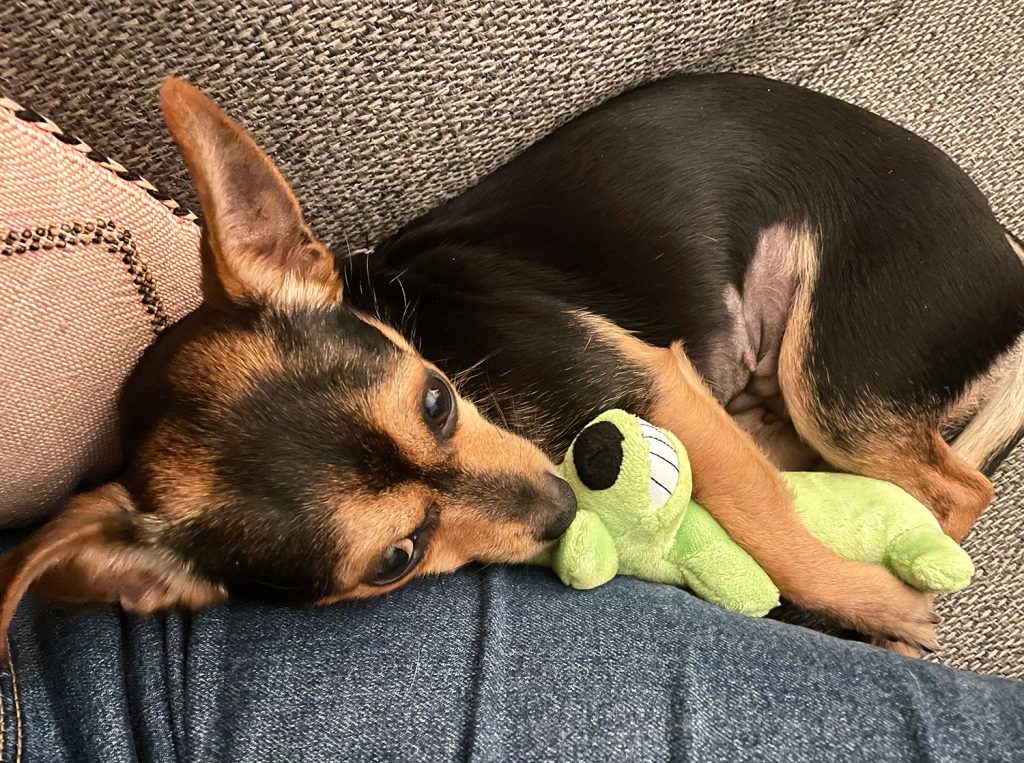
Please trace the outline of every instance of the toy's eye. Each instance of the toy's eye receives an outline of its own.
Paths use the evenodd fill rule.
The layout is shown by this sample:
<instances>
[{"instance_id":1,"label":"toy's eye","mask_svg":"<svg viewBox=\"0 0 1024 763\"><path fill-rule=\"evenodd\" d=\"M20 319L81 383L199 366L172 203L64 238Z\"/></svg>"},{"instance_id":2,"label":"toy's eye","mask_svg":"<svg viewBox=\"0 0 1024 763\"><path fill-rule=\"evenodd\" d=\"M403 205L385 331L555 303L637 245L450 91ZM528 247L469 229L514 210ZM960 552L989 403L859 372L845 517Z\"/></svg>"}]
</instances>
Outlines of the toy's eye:
<instances>
[{"instance_id":1,"label":"toy's eye","mask_svg":"<svg viewBox=\"0 0 1024 763\"><path fill-rule=\"evenodd\" d=\"M457 410L454 393L447 381L435 373L431 372L428 377L422 401L422 411L428 426L437 433L445 437L451 436L457 422Z\"/></svg>"},{"instance_id":2,"label":"toy's eye","mask_svg":"<svg viewBox=\"0 0 1024 763\"><path fill-rule=\"evenodd\" d=\"M679 479L679 465L676 450L660 430L642 421L642 436L648 448L648 454L650 469L649 486L649 496L652 507L656 509L665 505L675 490Z\"/></svg>"},{"instance_id":3,"label":"toy's eye","mask_svg":"<svg viewBox=\"0 0 1024 763\"><path fill-rule=\"evenodd\" d=\"M604 490L612 487L618 479L623 460L623 433L610 421L602 421L591 425L580 433L573 445L573 461L577 475L584 486L592 490Z\"/></svg>"}]
</instances>

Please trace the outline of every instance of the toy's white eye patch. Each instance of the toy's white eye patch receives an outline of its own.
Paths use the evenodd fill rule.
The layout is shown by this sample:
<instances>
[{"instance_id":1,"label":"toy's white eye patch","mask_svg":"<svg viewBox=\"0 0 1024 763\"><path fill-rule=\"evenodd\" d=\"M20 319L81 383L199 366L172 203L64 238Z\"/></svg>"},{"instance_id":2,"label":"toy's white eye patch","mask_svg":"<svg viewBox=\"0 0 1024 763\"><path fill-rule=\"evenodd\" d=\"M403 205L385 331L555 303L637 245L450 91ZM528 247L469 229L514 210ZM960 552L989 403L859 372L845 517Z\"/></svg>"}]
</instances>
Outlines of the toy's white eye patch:
<instances>
[{"instance_id":1,"label":"toy's white eye patch","mask_svg":"<svg viewBox=\"0 0 1024 763\"><path fill-rule=\"evenodd\" d=\"M675 449L660 430L645 422L641 422L642 435L649 450L648 456L650 464L649 495L652 507L658 509L665 505L677 486L679 475L679 466L678 457Z\"/></svg>"}]
</instances>

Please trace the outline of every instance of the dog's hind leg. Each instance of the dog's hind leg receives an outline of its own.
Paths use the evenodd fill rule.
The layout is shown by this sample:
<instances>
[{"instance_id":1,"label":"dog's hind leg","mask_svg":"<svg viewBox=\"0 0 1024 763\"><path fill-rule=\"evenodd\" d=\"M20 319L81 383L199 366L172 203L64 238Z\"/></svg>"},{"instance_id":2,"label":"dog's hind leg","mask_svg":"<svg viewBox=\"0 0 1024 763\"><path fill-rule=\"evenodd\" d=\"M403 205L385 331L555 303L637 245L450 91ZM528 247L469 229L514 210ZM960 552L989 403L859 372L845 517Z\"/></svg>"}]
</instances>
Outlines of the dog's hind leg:
<instances>
[{"instance_id":1,"label":"dog's hind leg","mask_svg":"<svg viewBox=\"0 0 1024 763\"><path fill-rule=\"evenodd\" d=\"M949 445L940 434L940 426L958 404L941 400L938 394L921 394L918 390L927 388L928 367L899 381L891 370L904 362L917 362L899 355L907 351L903 345L888 342L885 332L858 326L850 315L872 315L884 309L869 290L835 290L817 299L818 311L812 316L811 287L814 274L808 274L795 294L780 354L779 379L787 410L799 435L834 468L895 483L930 508L947 534L960 542L992 500L992 485L980 470L984 457L1020 427L991 427L999 414L991 409L1008 400L1001 415L1020 418L1024 398L1016 388L1022 378L1020 356L1011 348L1007 357L1014 362L996 383L1000 391L1012 390L1013 394L997 395L981 407L980 424L964 431L985 430L975 451L982 455L972 460L967 449ZM965 322L936 326L940 319L929 319L905 330L923 333L920 343L928 346L931 334L955 364L961 346L974 351L970 335L957 338ZM863 359L868 371L851 367L850 354ZM908 305L906 323L911 323L916 306Z\"/></svg>"},{"instance_id":2,"label":"dog's hind leg","mask_svg":"<svg viewBox=\"0 0 1024 763\"><path fill-rule=\"evenodd\" d=\"M804 370L807 366L799 330L793 330L783 344L780 378L790 416L801 438L812 446L834 468L895 483L930 508L947 534L960 541L991 501L992 485L984 475L961 459L943 439L926 414L913 415L883 402L863 399L841 412L823 409L817 402L819 395L810 387L813 383Z\"/></svg>"},{"instance_id":3,"label":"dog's hind leg","mask_svg":"<svg viewBox=\"0 0 1024 763\"><path fill-rule=\"evenodd\" d=\"M801 435L812 441L834 467L850 472L891 482L901 487L928 507L936 517L946 534L960 542L992 500L993 492L992 484L983 474L963 461L935 430L929 431L880 411L876 417L879 427L840 434L828 421L808 424L801 416Z\"/></svg>"}]
</instances>

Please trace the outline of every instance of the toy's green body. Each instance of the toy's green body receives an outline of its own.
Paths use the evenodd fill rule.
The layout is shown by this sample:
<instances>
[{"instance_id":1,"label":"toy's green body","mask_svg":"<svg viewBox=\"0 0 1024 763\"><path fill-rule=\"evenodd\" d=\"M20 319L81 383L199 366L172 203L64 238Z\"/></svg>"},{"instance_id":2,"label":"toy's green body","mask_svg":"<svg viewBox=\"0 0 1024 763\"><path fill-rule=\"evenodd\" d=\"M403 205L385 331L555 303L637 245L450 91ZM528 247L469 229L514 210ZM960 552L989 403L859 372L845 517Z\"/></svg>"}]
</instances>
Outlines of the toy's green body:
<instances>
[{"instance_id":1,"label":"toy's green body","mask_svg":"<svg viewBox=\"0 0 1024 763\"><path fill-rule=\"evenodd\" d=\"M561 469L576 493L580 512L557 546L534 561L552 566L567 585L585 589L602 585L618 574L688 587L701 597L727 609L760 617L778 604L779 591L750 555L734 542L711 515L691 499L692 477L684 448L673 435L623 411L609 411L594 420L572 446ZM937 593L958 590L968 585L974 569L967 554L943 532L928 509L893 484L851 475L819 472L782 474L803 524L818 538L844 558L883 565L913 587Z\"/></svg>"}]
</instances>

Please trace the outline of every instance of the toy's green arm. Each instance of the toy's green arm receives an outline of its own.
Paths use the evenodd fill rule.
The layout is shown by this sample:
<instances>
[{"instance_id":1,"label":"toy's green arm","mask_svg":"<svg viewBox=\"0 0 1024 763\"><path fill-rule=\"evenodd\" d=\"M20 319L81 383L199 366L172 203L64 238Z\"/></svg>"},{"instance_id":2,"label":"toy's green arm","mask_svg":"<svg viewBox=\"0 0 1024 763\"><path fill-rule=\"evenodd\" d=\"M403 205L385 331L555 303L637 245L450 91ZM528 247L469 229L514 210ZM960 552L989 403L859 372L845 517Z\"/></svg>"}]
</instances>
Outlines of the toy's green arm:
<instances>
[{"instance_id":1,"label":"toy's green arm","mask_svg":"<svg viewBox=\"0 0 1024 763\"><path fill-rule=\"evenodd\" d=\"M611 580L618 573L618 557L612 537L599 517L591 511L580 510L554 552L551 563L554 570L565 584L578 589L589 589L603 585Z\"/></svg>"},{"instance_id":2,"label":"toy's green arm","mask_svg":"<svg viewBox=\"0 0 1024 763\"><path fill-rule=\"evenodd\" d=\"M779 604L779 592L769 577L749 554L737 544L705 509L691 501L676 543L669 559L684 576L686 585L701 598L729 610L751 616L762 617Z\"/></svg>"}]
</instances>

